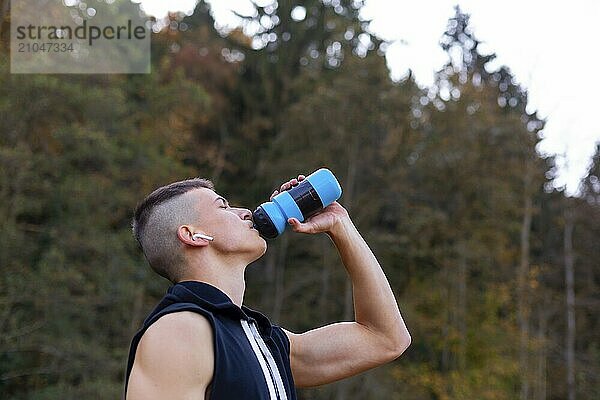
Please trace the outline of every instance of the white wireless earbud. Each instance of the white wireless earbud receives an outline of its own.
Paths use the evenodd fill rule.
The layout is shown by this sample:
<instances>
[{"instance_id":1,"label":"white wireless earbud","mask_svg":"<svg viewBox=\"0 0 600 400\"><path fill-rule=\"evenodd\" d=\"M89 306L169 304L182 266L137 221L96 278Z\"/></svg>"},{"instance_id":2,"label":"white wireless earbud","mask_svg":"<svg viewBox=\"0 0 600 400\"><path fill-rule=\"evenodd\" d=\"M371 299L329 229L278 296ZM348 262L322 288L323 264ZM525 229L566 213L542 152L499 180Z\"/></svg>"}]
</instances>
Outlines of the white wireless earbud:
<instances>
[{"instance_id":1,"label":"white wireless earbud","mask_svg":"<svg viewBox=\"0 0 600 400\"><path fill-rule=\"evenodd\" d=\"M196 233L192 235L192 240L195 240L199 238L211 241L215 240L214 239L213 237L199 233Z\"/></svg>"}]
</instances>

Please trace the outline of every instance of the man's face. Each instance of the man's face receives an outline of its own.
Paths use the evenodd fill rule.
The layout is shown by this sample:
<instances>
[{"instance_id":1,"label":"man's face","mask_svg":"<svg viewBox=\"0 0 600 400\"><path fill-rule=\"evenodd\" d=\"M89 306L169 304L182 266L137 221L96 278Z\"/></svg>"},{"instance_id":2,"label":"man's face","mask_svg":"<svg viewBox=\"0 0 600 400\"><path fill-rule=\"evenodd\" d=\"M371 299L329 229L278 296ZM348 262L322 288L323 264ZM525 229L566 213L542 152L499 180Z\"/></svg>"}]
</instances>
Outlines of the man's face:
<instances>
[{"instance_id":1,"label":"man's face","mask_svg":"<svg viewBox=\"0 0 600 400\"><path fill-rule=\"evenodd\" d=\"M209 245L219 252L225 254L248 254L249 262L256 260L266 252L266 242L253 227L252 214L250 210L243 208L231 207L227 200L212 190L205 188L201 188L188 192L195 197L195 201L199 206L199 219L198 226L201 231L215 238Z\"/></svg>"}]
</instances>

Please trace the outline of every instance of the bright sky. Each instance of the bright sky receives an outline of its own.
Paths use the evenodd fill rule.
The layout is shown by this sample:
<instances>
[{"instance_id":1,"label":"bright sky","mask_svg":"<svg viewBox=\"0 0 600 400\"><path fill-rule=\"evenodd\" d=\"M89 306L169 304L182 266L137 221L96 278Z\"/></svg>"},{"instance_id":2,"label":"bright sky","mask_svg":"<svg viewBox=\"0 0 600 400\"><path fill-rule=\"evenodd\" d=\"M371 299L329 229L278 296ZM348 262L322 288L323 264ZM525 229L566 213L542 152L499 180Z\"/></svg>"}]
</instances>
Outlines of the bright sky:
<instances>
[{"instance_id":1,"label":"bright sky","mask_svg":"<svg viewBox=\"0 0 600 400\"><path fill-rule=\"evenodd\" d=\"M446 57L438 44L449 18L454 15L454 5L458 3L463 11L471 14L471 25L477 38L485 43L480 49L498 54L497 65L507 65L519 81L529 92L530 111L537 110L547 122L538 151L542 154L556 154L561 173L554 186L566 186L568 193L575 194L579 180L586 172L596 141L600 141L600 126L596 121L600 105L600 80L597 76L600 60L598 53L600 33L600 0L572 0L568 3L556 1L528 0L505 0L501 3L472 0L366 0L362 12L364 17L372 20L371 31L382 39L396 41L388 47L386 57L393 79L400 79L411 68L419 84L424 87L432 84L434 72L446 62ZM235 26L236 18L228 11L232 8L241 11L251 9L249 0L211 0L216 21L222 25ZM197 0L142 0L142 5L147 12L158 17L166 15L167 10L192 11ZM256 0L258 4L271 3L267 0Z\"/></svg>"}]
</instances>

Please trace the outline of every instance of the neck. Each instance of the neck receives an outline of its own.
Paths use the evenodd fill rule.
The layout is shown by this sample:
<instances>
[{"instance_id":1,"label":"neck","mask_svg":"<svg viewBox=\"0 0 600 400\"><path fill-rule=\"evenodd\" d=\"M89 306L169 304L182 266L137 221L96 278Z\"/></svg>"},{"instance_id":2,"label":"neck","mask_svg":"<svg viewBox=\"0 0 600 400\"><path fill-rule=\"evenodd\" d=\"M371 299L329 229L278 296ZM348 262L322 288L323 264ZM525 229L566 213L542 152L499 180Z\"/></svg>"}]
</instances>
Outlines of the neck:
<instances>
[{"instance_id":1,"label":"neck","mask_svg":"<svg viewBox=\"0 0 600 400\"><path fill-rule=\"evenodd\" d=\"M245 289L245 279L244 272L248 263L240 259L209 257L205 257L202 259L196 260L191 264L188 272L179 281L198 281L207 283L223 291L231 300L235 304L239 307L242 307Z\"/></svg>"}]
</instances>

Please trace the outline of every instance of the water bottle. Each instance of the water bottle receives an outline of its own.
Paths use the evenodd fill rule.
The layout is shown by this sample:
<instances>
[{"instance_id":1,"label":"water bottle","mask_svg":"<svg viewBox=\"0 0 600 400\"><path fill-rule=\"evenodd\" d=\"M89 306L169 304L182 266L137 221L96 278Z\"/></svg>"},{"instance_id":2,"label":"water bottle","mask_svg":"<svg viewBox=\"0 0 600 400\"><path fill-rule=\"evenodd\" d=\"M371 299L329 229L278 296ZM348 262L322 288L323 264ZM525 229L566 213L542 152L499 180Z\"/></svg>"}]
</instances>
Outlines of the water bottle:
<instances>
[{"instance_id":1,"label":"water bottle","mask_svg":"<svg viewBox=\"0 0 600 400\"><path fill-rule=\"evenodd\" d=\"M277 194L271 201L263 203L253 212L254 226L262 237L272 239L283 233L286 227L288 218L295 218L302 222L339 198L342 193L341 186L331 171L325 168L321 168L308 176L296 186Z\"/></svg>"}]
</instances>

